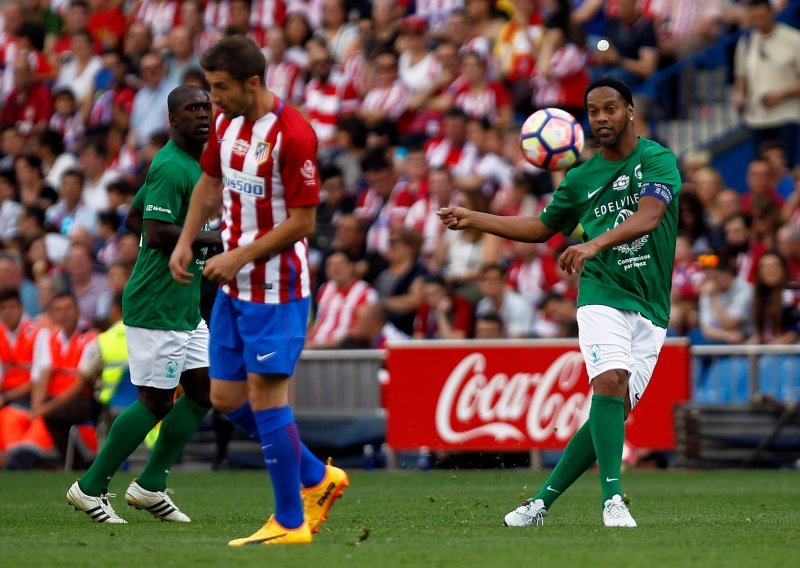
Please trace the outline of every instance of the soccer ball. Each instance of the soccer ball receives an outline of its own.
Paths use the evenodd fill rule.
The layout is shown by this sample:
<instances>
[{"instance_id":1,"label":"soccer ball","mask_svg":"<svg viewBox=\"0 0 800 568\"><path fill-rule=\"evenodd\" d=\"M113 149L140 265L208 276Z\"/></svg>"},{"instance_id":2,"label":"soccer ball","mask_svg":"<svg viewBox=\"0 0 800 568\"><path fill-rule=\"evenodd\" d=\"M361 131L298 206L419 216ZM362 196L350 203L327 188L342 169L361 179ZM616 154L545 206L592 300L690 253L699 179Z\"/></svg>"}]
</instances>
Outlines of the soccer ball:
<instances>
[{"instance_id":1,"label":"soccer ball","mask_svg":"<svg viewBox=\"0 0 800 568\"><path fill-rule=\"evenodd\" d=\"M584 144L584 134L582 126L570 113L557 108L545 108L537 111L528 117L522 126L520 134L520 145L526 160L536 167L552 171L565 169L575 163L579 156Z\"/></svg>"}]
</instances>

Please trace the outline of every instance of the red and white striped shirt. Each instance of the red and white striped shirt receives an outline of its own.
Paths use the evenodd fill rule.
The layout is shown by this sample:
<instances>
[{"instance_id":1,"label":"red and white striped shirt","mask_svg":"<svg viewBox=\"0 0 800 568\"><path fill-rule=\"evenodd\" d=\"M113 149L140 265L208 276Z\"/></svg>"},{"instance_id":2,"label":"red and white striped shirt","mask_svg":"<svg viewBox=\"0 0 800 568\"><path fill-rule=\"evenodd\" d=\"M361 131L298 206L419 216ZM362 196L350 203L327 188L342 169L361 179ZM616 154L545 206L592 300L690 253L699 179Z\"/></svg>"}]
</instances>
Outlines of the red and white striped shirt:
<instances>
[{"instance_id":1,"label":"red and white striped shirt","mask_svg":"<svg viewBox=\"0 0 800 568\"><path fill-rule=\"evenodd\" d=\"M300 67L294 62L285 59L278 64L268 63L265 76L265 82L268 89L282 99L297 104L301 103L303 98L304 84Z\"/></svg>"},{"instance_id":2,"label":"red and white striped shirt","mask_svg":"<svg viewBox=\"0 0 800 568\"><path fill-rule=\"evenodd\" d=\"M310 340L311 344L323 344L342 339L352 330L359 307L363 305L377 303L378 299L378 292L363 280L358 280L344 290L340 290L333 281L329 281L322 285L317 295L318 309L317 316Z\"/></svg>"},{"instance_id":3,"label":"red and white striped shirt","mask_svg":"<svg viewBox=\"0 0 800 568\"><path fill-rule=\"evenodd\" d=\"M442 137L438 137L428 141L425 145L425 154L428 165L432 169L444 166L448 166L455 177L466 177L472 174L475 170L480 159L480 154L476 146L471 142L467 142L460 146L453 144L451 140Z\"/></svg>"},{"instance_id":4,"label":"red and white striped shirt","mask_svg":"<svg viewBox=\"0 0 800 568\"><path fill-rule=\"evenodd\" d=\"M412 228L421 233L423 237L422 252L425 255L434 253L437 249L441 240L445 228L437 214L440 207L437 202L427 196L426 198L416 201L410 208L404 222L406 227Z\"/></svg>"},{"instance_id":5,"label":"red and white striped shirt","mask_svg":"<svg viewBox=\"0 0 800 568\"><path fill-rule=\"evenodd\" d=\"M215 117L213 130L201 159L202 170L208 175L223 180L222 240L226 252L247 245L268 233L286 220L292 208L315 206L319 204L319 178L316 164L317 140L309 124L300 113L276 97L277 108L252 123L241 116L231 119L220 113ZM269 304L284 303L309 296L311 292L307 242L304 238L279 254L247 263L232 281L221 287L224 292L240 300Z\"/></svg>"},{"instance_id":6,"label":"red and white striped shirt","mask_svg":"<svg viewBox=\"0 0 800 568\"><path fill-rule=\"evenodd\" d=\"M357 92L350 82L342 79L338 72L334 71L326 82L322 83L319 78L315 77L310 80L306 87L305 96L305 106L307 114L321 145L331 145L335 140L338 119L344 114L352 114L358 111L360 103Z\"/></svg>"},{"instance_id":7,"label":"red and white striped shirt","mask_svg":"<svg viewBox=\"0 0 800 568\"><path fill-rule=\"evenodd\" d=\"M546 77L535 72L532 82L534 89L534 103L539 108L550 106L563 106L577 108L583 108L583 93L589 82L588 63L585 51L571 42L556 50L550 61L550 71Z\"/></svg>"},{"instance_id":8,"label":"red and white striped shirt","mask_svg":"<svg viewBox=\"0 0 800 568\"><path fill-rule=\"evenodd\" d=\"M510 96L504 86L499 81L489 81L480 92L473 92L463 76L456 79L449 89L453 96L453 103L455 107L462 109L468 117L476 119L487 119L490 123L494 123L499 119L498 109L510 106Z\"/></svg>"},{"instance_id":9,"label":"red and white striped shirt","mask_svg":"<svg viewBox=\"0 0 800 568\"><path fill-rule=\"evenodd\" d=\"M390 120L397 120L406 112L411 96L410 90L397 78L391 86L378 86L374 87L368 91L363 101L362 110L368 111L377 110L381 110Z\"/></svg>"},{"instance_id":10,"label":"red and white striped shirt","mask_svg":"<svg viewBox=\"0 0 800 568\"><path fill-rule=\"evenodd\" d=\"M396 183L385 203L382 197L372 188L368 188L360 197L354 214L360 218L370 220L374 218L367 234L367 250L373 252L386 253L389 247L389 240L392 227L396 225L402 226L403 222L415 200L414 196L407 182L401 181Z\"/></svg>"},{"instance_id":11,"label":"red and white striped shirt","mask_svg":"<svg viewBox=\"0 0 800 568\"><path fill-rule=\"evenodd\" d=\"M139 6L137 12L133 15L133 19L146 24L150 29L154 39L157 40L168 34L179 23L179 2L176 0L144 0Z\"/></svg>"}]
</instances>

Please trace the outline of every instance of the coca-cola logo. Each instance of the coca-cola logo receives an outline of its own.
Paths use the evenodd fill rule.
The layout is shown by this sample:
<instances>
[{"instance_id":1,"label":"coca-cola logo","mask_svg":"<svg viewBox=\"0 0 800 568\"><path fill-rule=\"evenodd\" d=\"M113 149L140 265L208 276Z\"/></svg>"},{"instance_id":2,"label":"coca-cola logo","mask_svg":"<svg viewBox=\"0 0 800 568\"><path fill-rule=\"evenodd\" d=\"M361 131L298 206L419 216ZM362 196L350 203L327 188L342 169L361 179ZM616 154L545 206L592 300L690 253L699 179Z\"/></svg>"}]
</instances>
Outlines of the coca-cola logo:
<instances>
[{"instance_id":1,"label":"coca-cola logo","mask_svg":"<svg viewBox=\"0 0 800 568\"><path fill-rule=\"evenodd\" d=\"M509 376L501 371L488 377L486 356L479 352L468 355L458 363L450 374L440 394L436 408L436 428L441 439L448 443L457 444L485 436L500 442L508 440L522 441L528 438L534 441L543 441L552 437L561 440L569 439L588 417L590 398L588 381L585 390L564 394L574 391L585 366L580 351L569 351L561 355L543 372L519 372Z\"/></svg>"}]
</instances>

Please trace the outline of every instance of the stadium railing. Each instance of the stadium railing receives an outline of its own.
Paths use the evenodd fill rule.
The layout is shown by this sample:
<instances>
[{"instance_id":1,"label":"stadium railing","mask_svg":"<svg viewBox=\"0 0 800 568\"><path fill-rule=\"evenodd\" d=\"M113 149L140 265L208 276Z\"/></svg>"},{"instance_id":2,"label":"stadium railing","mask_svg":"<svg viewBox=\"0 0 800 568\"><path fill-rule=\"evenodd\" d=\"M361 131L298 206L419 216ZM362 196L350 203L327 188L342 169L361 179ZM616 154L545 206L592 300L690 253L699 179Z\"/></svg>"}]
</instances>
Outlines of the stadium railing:
<instances>
[{"instance_id":1,"label":"stadium railing","mask_svg":"<svg viewBox=\"0 0 800 568\"><path fill-rule=\"evenodd\" d=\"M665 141L679 158L692 149L710 146L722 140L730 140L732 135L743 130L741 118L731 103L731 68L734 48L741 34L736 32L724 36L706 48L657 72L648 79L639 91L639 95L648 98L653 110L648 118L652 129L658 137Z\"/></svg>"}]
</instances>

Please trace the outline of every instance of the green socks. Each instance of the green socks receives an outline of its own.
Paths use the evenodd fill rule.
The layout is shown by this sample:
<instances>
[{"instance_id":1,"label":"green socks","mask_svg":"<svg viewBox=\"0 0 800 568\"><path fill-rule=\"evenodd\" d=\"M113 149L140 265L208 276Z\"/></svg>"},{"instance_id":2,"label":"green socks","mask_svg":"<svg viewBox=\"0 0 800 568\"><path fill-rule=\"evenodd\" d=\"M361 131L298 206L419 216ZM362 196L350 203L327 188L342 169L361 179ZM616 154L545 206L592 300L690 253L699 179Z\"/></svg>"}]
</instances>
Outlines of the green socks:
<instances>
[{"instance_id":1,"label":"green socks","mask_svg":"<svg viewBox=\"0 0 800 568\"><path fill-rule=\"evenodd\" d=\"M620 479L622 456L625 434L624 409L624 400L620 398L594 394L592 400L588 423L590 427L594 447L597 457L603 502L617 494L622 495Z\"/></svg>"},{"instance_id":2,"label":"green socks","mask_svg":"<svg viewBox=\"0 0 800 568\"><path fill-rule=\"evenodd\" d=\"M178 455L189 441L210 409L201 406L189 399L186 395L181 395L162 422L159 435L147 462L136 482L143 488L150 491L164 491L166 487L166 482L169 471Z\"/></svg>"},{"instance_id":3,"label":"green socks","mask_svg":"<svg viewBox=\"0 0 800 568\"><path fill-rule=\"evenodd\" d=\"M125 460L141 443L150 430L158 423L157 417L145 406L137 400L125 409L114 421L110 429L108 436L93 463L87 471L79 480L79 486L84 493L93 496L98 496L108 488L109 482L114 474Z\"/></svg>"},{"instance_id":4,"label":"green socks","mask_svg":"<svg viewBox=\"0 0 800 568\"><path fill-rule=\"evenodd\" d=\"M588 420L573 436L569 442L563 454L544 485L534 498L543 500L545 507L549 509L552 503L578 479L596 460L596 456Z\"/></svg>"}]
</instances>

